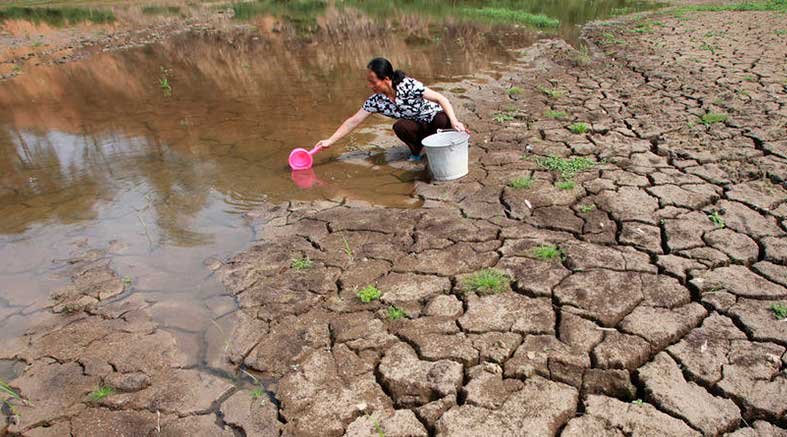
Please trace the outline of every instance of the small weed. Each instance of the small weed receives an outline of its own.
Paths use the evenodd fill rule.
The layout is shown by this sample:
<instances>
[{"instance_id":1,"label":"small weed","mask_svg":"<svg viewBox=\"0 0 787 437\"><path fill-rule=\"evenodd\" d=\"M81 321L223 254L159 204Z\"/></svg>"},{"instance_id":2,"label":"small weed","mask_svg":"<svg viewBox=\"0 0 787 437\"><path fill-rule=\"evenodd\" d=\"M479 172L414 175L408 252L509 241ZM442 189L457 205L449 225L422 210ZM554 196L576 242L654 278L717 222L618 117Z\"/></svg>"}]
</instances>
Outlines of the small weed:
<instances>
[{"instance_id":1,"label":"small weed","mask_svg":"<svg viewBox=\"0 0 787 437\"><path fill-rule=\"evenodd\" d=\"M375 417L371 416L369 416L379 437L385 437L384 431L382 429L380 424Z\"/></svg>"},{"instance_id":2,"label":"small weed","mask_svg":"<svg viewBox=\"0 0 787 437\"><path fill-rule=\"evenodd\" d=\"M12 68L12 72L17 73L21 72L22 70L22 66L17 64L15 64Z\"/></svg>"},{"instance_id":3,"label":"small weed","mask_svg":"<svg viewBox=\"0 0 787 437\"><path fill-rule=\"evenodd\" d=\"M609 45L620 45L625 44L623 40L617 38L613 33L606 32L601 35L602 37L602 44Z\"/></svg>"},{"instance_id":4,"label":"small weed","mask_svg":"<svg viewBox=\"0 0 787 437\"><path fill-rule=\"evenodd\" d=\"M401 319L406 317L406 313L401 309L395 306L390 306L387 311L387 318L392 321L400 320Z\"/></svg>"},{"instance_id":5,"label":"small weed","mask_svg":"<svg viewBox=\"0 0 787 437\"><path fill-rule=\"evenodd\" d=\"M633 401L632 400L632 404L637 405L643 405L644 403L645 402L641 399L637 399Z\"/></svg>"},{"instance_id":6,"label":"small weed","mask_svg":"<svg viewBox=\"0 0 787 437\"><path fill-rule=\"evenodd\" d=\"M745 75L744 77L743 75L743 80L746 81L751 82L755 82L756 80L756 78L754 76L750 75Z\"/></svg>"},{"instance_id":7,"label":"small weed","mask_svg":"<svg viewBox=\"0 0 787 437\"><path fill-rule=\"evenodd\" d=\"M639 23L634 29L630 30L635 33L651 33L653 32L653 28L651 23L645 22L643 23Z\"/></svg>"},{"instance_id":8,"label":"small weed","mask_svg":"<svg viewBox=\"0 0 787 437\"><path fill-rule=\"evenodd\" d=\"M559 173L562 179L567 180L573 178L576 174L593 167L595 163L589 159L584 157L576 157L569 159L559 157L554 155L547 158L537 160L537 164L541 167L551 171Z\"/></svg>"},{"instance_id":9,"label":"small weed","mask_svg":"<svg viewBox=\"0 0 787 437\"><path fill-rule=\"evenodd\" d=\"M481 294L494 294L504 291L506 286L510 281L510 277L501 271L493 269L484 269L472 275L466 279L463 284L467 290Z\"/></svg>"},{"instance_id":10,"label":"small weed","mask_svg":"<svg viewBox=\"0 0 787 437\"><path fill-rule=\"evenodd\" d=\"M551 88L540 86L538 86L537 89L546 95L552 98L559 98L561 97L566 93L562 90L560 90L556 88Z\"/></svg>"},{"instance_id":11,"label":"small weed","mask_svg":"<svg viewBox=\"0 0 787 437\"><path fill-rule=\"evenodd\" d=\"M313 262L308 256L304 256L299 258L295 258L291 260L291 268L298 271L307 270L313 266Z\"/></svg>"},{"instance_id":12,"label":"small weed","mask_svg":"<svg viewBox=\"0 0 787 437\"><path fill-rule=\"evenodd\" d=\"M563 250L553 245L543 245L537 247L533 249L533 255L538 259L545 261L555 260L556 259L561 260L565 258L565 254Z\"/></svg>"},{"instance_id":13,"label":"small weed","mask_svg":"<svg viewBox=\"0 0 787 437\"><path fill-rule=\"evenodd\" d=\"M726 225L724 219L720 214L719 211L713 211L712 213L708 215L708 216L710 220L718 229L722 229L726 227Z\"/></svg>"},{"instance_id":14,"label":"small weed","mask_svg":"<svg viewBox=\"0 0 787 437\"><path fill-rule=\"evenodd\" d=\"M781 304L783 303L780 303L776 304L772 304L770 308L773 312L776 318L779 320L787 319L787 305Z\"/></svg>"},{"instance_id":15,"label":"small weed","mask_svg":"<svg viewBox=\"0 0 787 437\"><path fill-rule=\"evenodd\" d=\"M564 180L562 181L558 181L555 185L558 189L563 190L571 190L575 188L576 184L573 180Z\"/></svg>"},{"instance_id":16,"label":"small weed","mask_svg":"<svg viewBox=\"0 0 787 437\"><path fill-rule=\"evenodd\" d=\"M584 213L588 213L596 209L596 205L594 204L589 204L587 205L581 205L579 208L580 212Z\"/></svg>"},{"instance_id":17,"label":"small weed","mask_svg":"<svg viewBox=\"0 0 787 437\"><path fill-rule=\"evenodd\" d=\"M97 402L110 395L113 393L113 389L108 386L102 386L89 394L90 399Z\"/></svg>"},{"instance_id":18,"label":"small weed","mask_svg":"<svg viewBox=\"0 0 787 437\"><path fill-rule=\"evenodd\" d=\"M565 118L567 115L567 113L563 111L546 110L544 114L547 118L558 119Z\"/></svg>"},{"instance_id":19,"label":"small weed","mask_svg":"<svg viewBox=\"0 0 787 437\"><path fill-rule=\"evenodd\" d=\"M508 112L497 112L493 117L494 122L502 123L514 120L514 115Z\"/></svg>"},{"instance_id":20,"label":"small weed","mask_svg":"<svg viewBox=\"0 0 787 437\"><path fill-rule=\"evenodd\" d=\"M32 47L36 48L44 46L44 43L41 41L37 41L32 44Z\"/></svg>"},{"instance_id":21,"label":"small weed","mask_svg":"<svg viewBox=\"0 0 787 437\"><path fill-rule=\"evenodd\" d=\"M350 260L351 262L354 258L354 255L352 250L346 237L342 236L344 246L344 250L343 248L345 254Z\"/></svg>"},{"instance_id":22,"label":"small weed","mask_svg":"<svg viewBox=\"0 0 787 437\"><path fill-rule=\"evenodd\" d=\"M169 77L170 70L161 65L160 70L160 76L159 80L160 88L163 92L164 96L168 97L172 95L172 88L169 81Z\"/></svg>"},{"instance_id":23,"label":"small weed","mask_svg":"<svg viewBox=\"0 0 787 437\"><path fill-rule=\"evenodd\" d=\"M585 123L581 122L577 122L572 124L568 127L571 132L575 134L583 134L589 131L589 126Z\"/></svg>"},{"instance_id":24,"label":"small weed","mask_svg":"<svg viewBox=\"0 0 787 437\"><path fill-rule=\"evenodd\" d=\"M180 13L180 7L176 6L144 6L142 9L142 13L145 15L175 15Z\"/></svg>"},{"instance_id":25,"label":"small weed","mask_svg":"<svg viewBox=\"0 0 787 437\"><path fill-rule=\"evenodd\" d=\"M576 65L581 66L587 66L592 62L592 58L589 51L588 47L585 45L581 45L572 58L576 64Z\"/></svg>"},{"instance_id":26,"label":"small weed","mask_svg":"<svg viewBox=\"0 0 787 437\"><path fill-rule=\"evenodd\" d=\"M265 401L269 399L269 397L265 389L261 386L258 386L251 390L250 391L250 395L253 400L258 400L262 403L261 404Z\"/></svg>"},{"instance_id":27,"label":"small weed","mask_svg":"<svg viewBox=\"0 0 787 437\"><path fill-rule=\"evenodd\" d=\"M718 47L712 45L707 43L708 42L704 42L699 48L702 50L710 51L712 53L711 54L715 55L716 51L717 49L718 51Z\"/></svg>"},{"instance_id":28,"label":"small weed","mask_svg":"<svg viewBox=\"0 0 787 437\"><path fill-rule=\"evenodd\" d=\"M519 177L509 182L509 186L515 189L527 189L531 188L534 182L533 178L529 177Z\"/></svg>"},{"instance_id":29,"label":"small weed","mask_svg":"<svg viewBox=\"0 0 787 437\"><path fill-rule=\"evenodd\" d=\"M721 98L716 98L718 99L714 99L712 103L715 105L720 106L725 104L726 102L725 100Z\"/></svg>"},{"instance_id":30,"label":"small weed","mask_svg":"<svg viewBox=\"0 0 787 437\"><path fill-rule=\"evenodd\" d=\"M125 276L122 278L122 282L126 287L131 286L132 282L133 282L131 277L129 276Z\"/></svg>"},{"instance_id":31,"label":"small weed","mask_svg":"<svg viewBox=\"0 0 787 437\"><path fill-rule=\"evenodd\" d=\"M380 290L373 285L369 285L356 293L357 297L364 303L369 303L374 300L376 300L380 298L382 294Z\"/></svg>"},{"instance_id":32,"label":"small weed","mask_svg":"<svg viewBox=\"0 0 787 437\"><path fill-rule=\"evenodd\" d=\"M728 121L728 114L708 112L702 116L700 120L703 125L709 126L716 123Z\"/></svg>"},{"instance_id":33,"label":"small weed","mask_svg":"<svg viewBox=\"0 0 787 437\"><path fill-rule=\"evenodd\" d=\"M787 29L779 29L774 31L774 33L778 36L782 36L787 35Z\"/></svg>"},{"instance_id":34,"label":"small weed","mask_svg":"<svg viewBox=\"0 0 787 437\"><path fill-rule=\"evenodd\" d=\"M514 87L509 88L507 92L509 96L512 96L521 94L523 92L522 88L514 86Z\"/></svg>"}]
</instances>

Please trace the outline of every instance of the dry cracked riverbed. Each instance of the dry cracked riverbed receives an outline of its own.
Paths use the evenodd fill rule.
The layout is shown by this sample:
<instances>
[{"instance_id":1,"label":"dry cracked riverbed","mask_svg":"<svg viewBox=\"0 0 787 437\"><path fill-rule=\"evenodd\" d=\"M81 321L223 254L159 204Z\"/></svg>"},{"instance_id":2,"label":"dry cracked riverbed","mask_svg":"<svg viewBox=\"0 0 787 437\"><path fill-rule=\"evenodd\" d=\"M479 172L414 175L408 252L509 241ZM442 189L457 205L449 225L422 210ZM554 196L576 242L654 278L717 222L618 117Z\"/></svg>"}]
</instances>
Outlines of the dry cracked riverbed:
<instances>
[{"instance_id":1,"label":"dry cracked riverbed","mask_svg":"<svg viewBox=\"0 0 787 437\"><path fill-rule=\"evenodd\" d=\"M156 327L141 299L101 304L127 287L104 250L88 250L69 262L74 285L52 295L59 315L3 350L5 357L24 361L26 368L11 384L28 402L17 402L7 432L24 435L175 435L416 436L539 435L589 436L704 435L787 436L787 322L778 320L772 307L787 303L787 93L787 45L777 29L787 29L787 15L769 12L717 12L654 16L585 28L592 44L588 58L558 40L533 45L502 79L484 86L469 85L461 112L474 130L470 174L458 182L415 186L425 205L417 210L377 209L364 204L327 202L273 204L248 215L260 240L245 252L213 267L241 309L218 318L213 336L231 332L225 344L214 344L204 369L186 361L171 334ZM475 293L466 279L489 267L509 275L500 293ZM548 169L547 156L586 159L561 172ZM378 300L362 303L356 291L373 284L383 293ZM308 257L312 265L294 270L292 259ZM407 316L392 321L390 307L400 308ZM586 122L586 132L574 133L567 126ZM106 397L94 393L102 386L113 387Z\"/></svg>"}]
</instances>

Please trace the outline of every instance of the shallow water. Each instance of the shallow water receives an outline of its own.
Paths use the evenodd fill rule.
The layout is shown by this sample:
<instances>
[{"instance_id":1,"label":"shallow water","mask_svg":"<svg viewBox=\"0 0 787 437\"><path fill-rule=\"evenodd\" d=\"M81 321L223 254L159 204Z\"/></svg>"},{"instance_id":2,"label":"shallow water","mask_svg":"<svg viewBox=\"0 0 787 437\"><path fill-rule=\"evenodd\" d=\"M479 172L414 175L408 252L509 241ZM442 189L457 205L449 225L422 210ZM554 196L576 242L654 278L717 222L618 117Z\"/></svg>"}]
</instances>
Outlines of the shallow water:
<instances>
[{"instance_id":1,"label":"shallow water","mask_svg":"<svg viewBox=\"0 0 787 437\"><path fill-rule=\"evenodd\" d=\"M365 82L365 63L382 54L426 84L451 88L451 83L476 75L493 73L513 58L508 49L527 46L545 34L507 23L452 18L450 9L424 10L425 1L394 11L380 2L366 2L364 8L330 6L284 14L279 10L248 16L248 29L231 33L185 33L146 47L98 54L82 61L27 69L19 77L0 83L0 262L0 337L15 337L43 316L50 291L66 282L62 263L54 262L86 247L109 247L115 271L133 279L132 291L155 303L153 317L177 332L185 348L206 359L201 332L231 304L204 264L211 256L226 257L246 247L253 236L240 215L265 201L332 199L356 199L391 207L418 207L411 195L413 180L426 176L421 171L388 165L393 154L346 160L347 150L371 150L396 143L389 129L391 121L379 118L331 149L317 154L313 173L293 178L285 163L292 147L307 147L331 134L343 119L357 110L369 92ZM526 3L528 12L553 14L563 22L555 32L569 39L578 34L578 24L626 5L623 1L579 2L564 0L562 8L545 1Z\"/></svg>"}]
</instances>

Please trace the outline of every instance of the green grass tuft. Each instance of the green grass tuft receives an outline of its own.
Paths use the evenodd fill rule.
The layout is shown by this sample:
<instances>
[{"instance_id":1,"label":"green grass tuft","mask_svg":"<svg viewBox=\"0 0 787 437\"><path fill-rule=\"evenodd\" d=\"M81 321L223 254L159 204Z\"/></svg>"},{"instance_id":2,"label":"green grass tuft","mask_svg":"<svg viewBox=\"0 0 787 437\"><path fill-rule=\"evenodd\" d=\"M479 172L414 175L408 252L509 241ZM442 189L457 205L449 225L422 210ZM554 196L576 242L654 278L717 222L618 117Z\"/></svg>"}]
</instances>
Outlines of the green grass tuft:
<instances>
[{"instance_id":1,"label":"green grass tuft","mask_svg":"<svg viewBox=\"0 0 787 437\"><path fill-rule=\"evenodd\" d=\"M565 254L562 249L556 246L552 245L543 245L537 247L533 249L533 256L540 260L547 261L556 260L561 260L565 258Z\"/></svg>"},{"instance_id":2,"label":"green grass tuft","mask_svg":"<svg viewBox=\"0 0 787 437\"><path fill-rule=\"evenodd\" d=\"M509 186L515 189L527 189L531 188L534 182L533 178L529 177L519 177L512 180L509 184Z\"/></svg>"},{"instance_id":3,"label":"green grass tuft","mask_svg":"<svg viewBox=\"0 0 787 437\"><path fill-rule=\"evenodd\" d=\"M565 91L557 89L558 88L551 88L540 86L538 86L537 89L546 95L552 98L559 98L565 95Z\"/></svg>"},{"instance_id":4,"label":"green grass tuft","mask_svg":"<svg viewBox=\"0 0 787 437\"><path fill-rule=\"evenodd\" d=\"M521 94L523 92L522 88L514 86L514 87L509 88L507 92L509 94L508 95L512 96Z\"/></svg>"},{"instance_id":5,"label":"green grass tuft","mask_svg":"<svg viewBox=\"0 0 787 437\"><path fill-rule=\"evenodd\" d=\"M546 110L544 114L547 118L558 119L565 118L567 115L567 113L563 111Z\"/></svg>"},{"instance_id":6,"label":"green grass tuft","mask_svg":"<svg viewBox=\"0 0 787 437\"><path fill-rule=\"evenodd\" d=\"M313 266L313 262L308 256L304 256L299 258L295 258L291 260L291 268L298 271L301 271L309 269Z\"/></svg>"},{"instance_id":7,"label":"green grass tuft","mask_svg":"<svg viewBox=\"0 0 787 437\"><path fill-rule=\"evenodd\" d=\"M708 112L702 116L700 120L703 125L709 126L716 123L725 122L729 119L727 114L719 113Z\"/></svg>"},{"instance_id":8,"label":"green grass tuft","mask_svg":"<svg viewBox=\"0 0 787 437\"><path fill-rule=\"evenodd\" d=\"M749 1L741 3L724 4L724 5L709 4L689 5L680 7L674 10L674 14L682 14L686 12L710 12L733 11L787 11L787 1L783 0L769 0L767 1Z\"/></svg>"},{"instance_id":9,"label":"green grass tuft","mask_svg":"<svg viewBox=\"0 0 787 437\"><path fill-rule=\"evenodd\" d=\"M776 318L779 320L787 319L787 305L781 304L783 303L779 303L777 304L773 304L771 305L771 309L773 312Z\"/></svg>"},{"instance_id":10,"label":"green grass tuft","mask_svg":"<svg viewBox=\"0 0 787 437\"><path fill-rule=\"evenodd\" d=\"M573 180L561 180L563 181L558 181L555 185L558 189L563 190L571 190L575 188L576 184Z\"/></svg>"},{"instance_id":11,"label":"green grass tuft","mask_svg":"<svg viewBox=\"0 0 787 437\"><path fill-rule=\"evenodd\" d=\"M50 7L8 7L0 9L0 22L13 19L31 21L36 23L43 22L53 26L60 27L75 23L88 21L99 24L104 23L110 23L115 21L115 16L111 11L98 9L88 8L60 7L56 8Z\"/></svg>"},{"instance_id":12,"label":"green grass tuft","mask_svg":"<svg viewBox=\"0 0 787 437\"><path fill-rule=\"evenodd\" d=\"M483 8L462 8L457 11L465 17L478 18L484 18L496 21L500 21L527 25L539 28L557 28L560 24L560 20L548 16L509 9L501 8L494 8L487 7Z\"/></svg>"},{"instance_id":13,"label":"green grass tuft","mask_svg":"<svg viewBox=\"0 0 787 437\"><path fill-rule=\"evenodd\" d=\"M168 6L150 5L142 7L142 13L146 15L176 15L180 13L180 6Z\"/></svg>"},{"instance_id":14,"label":"green grass tuft","mask_svg":"<svg viewBox=\"0 0 787 437\"><path fill-rule=\"evenodd\" d=\"M389 320L394 321L402 319L406 317L406 313L401 309L395 306L390 306L387 310L387 317Z\"/></svg>"},{"instance_id":15,"label":"green grass tuft","mask_svg":"<svg viewBox=\"0 0 787 437\"><path fill-rule=\"evenodd\" d=\"M502 292L510 282L510 277L503 272L495 269L484 269L466 278L463 284L467 290L481 294L493 294Z\"/></svg>"},{"instance_id":16,"label":"green grass tuft","mask_svg":"<svg viewBox=\"0 0 787 437\"><path fill-rule=\"evenodd\" d=\"M108 386L102 386L95 390L89 394L90 399L97 402L110 395L114 392L113 388Z\"/></svg>"},{"instance_id":17,"label":"green grass tuft","mask_svg":"<svg viewBox=\"0 0 787 437\"><path fill-rule=\"evenodd\" d=\"M582 122L578 122L572 124L568 127L571 132L575 134L583 134L589 131L589 127L586 123Z\"/></svg>"},{"instance_id":18,"label":"green grass tuft","mask_svg":"<svg viewBox=\"0 0 787 437\"><path fill-rule=\"evenodd\" d=\"M509 112L497 112L493 117L494 122L502 123L514 120L514 114Z\"/></svg>"},{"instance_id":19,"label":"green grass tuft","mask_svg":"<svg viewBox=\"0 0 787 437\"><path fill-rule=\"evenodd\" d=\"M726 225L724 219L720 214L719 211L713 211L712 213L708 215L710 221L714 223L718 229L722 229L726 227Z\"/></svg>"},{"instance_id":20,"label":"green grass tuft","mask_svg":"<svg viewBox=\"0 0 787 437\"><path fill-rule=\"evenodd\" d=\"M369 303L380 298L382 294L380 290L372 285L370 285L360 290L356 293L357 297L364 303Z\"/></svg>"},{"instance_id":21,"label":"green grass tuft","mask_svg":"<svg viewBox=\"0 0 787 437\"><path fill-rule=\"evenodd\" d=\"M589 204L587 205L581 205L579 208L580 212L584 213L588 213L596 209L596 205L594 204Z\"/></svg>"},{"instance_id":22,"label":"green grass tuft","mask_svg":"<svg viewBox=\"0 0 787 437\"><path fill-rule=\"evenodd\" d=\"M546 158L540 159L537 160L537 164L541 167L559 174L562 179L567 180L573 178L576 174L591 168L595 165L595 162L585 157L576 157L569 159L559 157L554 155Z\"/></svg>"}]
</instances>

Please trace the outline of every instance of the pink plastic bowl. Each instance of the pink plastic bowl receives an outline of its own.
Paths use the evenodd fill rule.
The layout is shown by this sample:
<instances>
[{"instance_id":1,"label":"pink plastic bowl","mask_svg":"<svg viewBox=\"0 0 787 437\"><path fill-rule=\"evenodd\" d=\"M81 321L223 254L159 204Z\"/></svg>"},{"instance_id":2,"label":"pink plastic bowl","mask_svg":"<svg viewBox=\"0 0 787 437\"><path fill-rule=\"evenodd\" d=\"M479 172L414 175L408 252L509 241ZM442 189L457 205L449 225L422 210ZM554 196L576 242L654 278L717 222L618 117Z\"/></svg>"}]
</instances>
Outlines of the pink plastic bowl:
<instances>
[{"instance_id":1,"label":"pink plastic bowl","mask_svg":"<svg viewBox=\"0 0 787 437\"><path fill-rule=\"evenodd\" d=\"M290 167L294 170L305 170L311 168L313 163L313 155L319 151L321 147L317 146L311 150L307 150L303 148L297 148L291 151L288 161Z\"/></svg>"}]
</instances>

